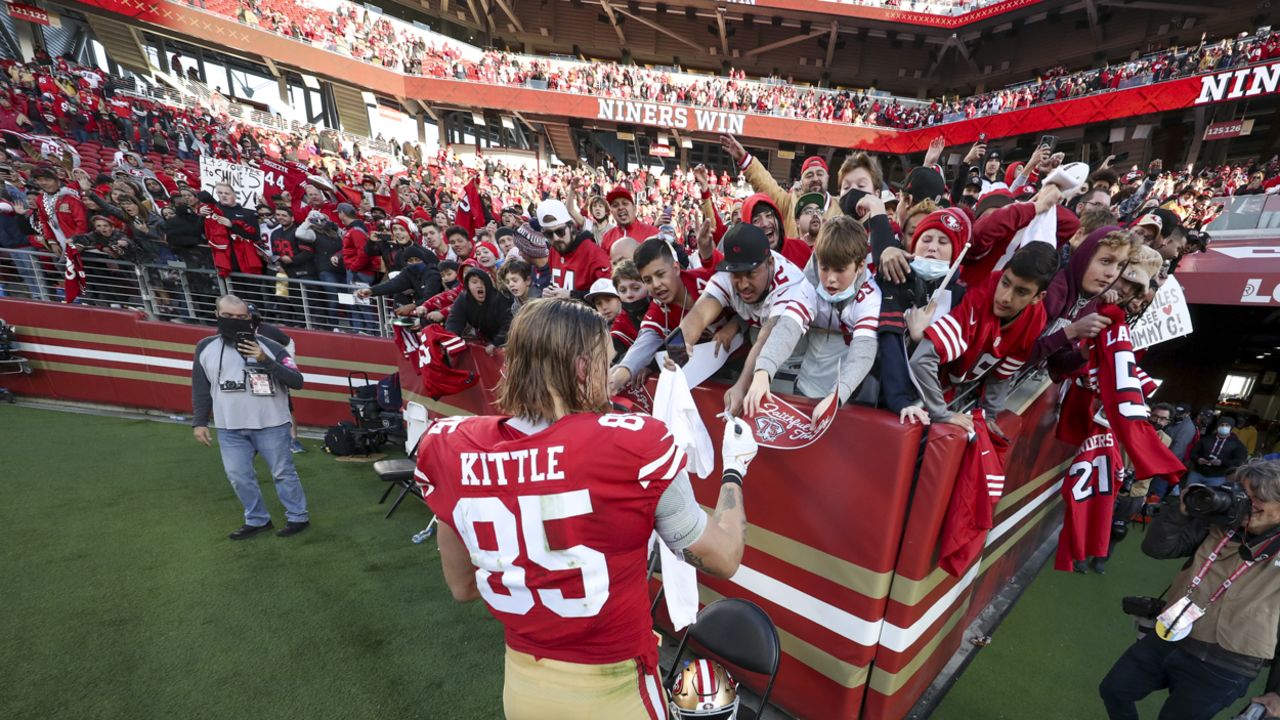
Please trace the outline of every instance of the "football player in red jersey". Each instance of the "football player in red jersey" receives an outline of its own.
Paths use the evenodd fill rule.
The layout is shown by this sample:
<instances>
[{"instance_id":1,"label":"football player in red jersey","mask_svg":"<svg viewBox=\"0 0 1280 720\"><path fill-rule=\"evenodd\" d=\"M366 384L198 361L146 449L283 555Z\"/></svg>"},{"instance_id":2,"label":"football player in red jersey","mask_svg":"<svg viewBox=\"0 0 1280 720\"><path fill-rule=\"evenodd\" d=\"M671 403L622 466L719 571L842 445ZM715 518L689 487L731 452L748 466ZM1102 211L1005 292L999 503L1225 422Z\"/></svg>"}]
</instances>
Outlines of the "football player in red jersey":
<instances>
[{"instance_id":1,"label":"football player in red jersey","mask_svg":"<svg viewBox=\"0 0 1280 720\"><path fill-rule=\"evenodd\" d=\"M504 705L507 720L578 718L665 718L646 581L649 540L654 531L672 549L701 570L725 578L737 572L747 532L741 481L758 448L749 427L740 420L727 426L722 453L724 473L716 509L709 518L696 502L686 473L684 453L663 422L644 415L608 414L607 372L613 349L604 319L581 303L541 298L525 306L512 323L506 348L505 372L496 392L505 416L447 418L431 424L419 444L417 482L440 521L439 546L445 578L456 600L484 599L506 634Z\"/></svg>"}]
</instances>

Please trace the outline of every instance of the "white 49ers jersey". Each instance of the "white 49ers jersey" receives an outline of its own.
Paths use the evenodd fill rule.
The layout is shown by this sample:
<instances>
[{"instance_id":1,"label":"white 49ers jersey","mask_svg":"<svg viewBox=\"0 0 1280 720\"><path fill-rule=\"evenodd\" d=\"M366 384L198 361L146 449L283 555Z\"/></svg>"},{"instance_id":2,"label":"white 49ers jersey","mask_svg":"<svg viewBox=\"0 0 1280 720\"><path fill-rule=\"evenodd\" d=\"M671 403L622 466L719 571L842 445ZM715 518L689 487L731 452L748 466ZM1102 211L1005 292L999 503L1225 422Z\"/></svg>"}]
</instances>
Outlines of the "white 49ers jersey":
<instances>
[{"instance_id":1,"label":"white 49ers jersey","mask_svg":"<svg viewBox=\"0 0 1280 720\"><path fill-rule=\"evenodd\" d=\"M802 328L808 328L813 317L816 296L813 288L805 278L802 270L777 252L772 252L775 270L765 297L756 303L746 304L732 288L732 274L728 272L717 272L711 279L704 290L705 294L715 298L725 307L731 308L751 326L757 327L773 316L789 316L799 322Z\"/></svg>"}]
</instances>

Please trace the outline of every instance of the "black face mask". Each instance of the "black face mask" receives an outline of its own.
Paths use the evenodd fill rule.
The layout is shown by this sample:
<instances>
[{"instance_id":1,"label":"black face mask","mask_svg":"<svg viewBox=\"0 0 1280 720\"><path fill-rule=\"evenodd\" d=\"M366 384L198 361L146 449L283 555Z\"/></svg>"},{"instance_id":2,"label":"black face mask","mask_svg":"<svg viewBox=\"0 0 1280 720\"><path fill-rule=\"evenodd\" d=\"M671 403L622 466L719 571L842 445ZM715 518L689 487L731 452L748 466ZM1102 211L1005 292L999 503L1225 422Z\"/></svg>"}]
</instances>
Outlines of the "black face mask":
<instances>
[{"instance_id":1,"label":"black face mask","mask_svg":"<svg viewBox=\"0 0 1280 720\"><path fill-rule=\"evenodd\" d=\"M861 222L861 218L857 214L857 205L860 200L870 194L852 187L840 199L839 204L842 211L847 215Z\"/></svg>"},{"instance_id":2,"label":"black face mask","mask_svg":"<svg viewBox=\"0 0 1280 720\"><path fill-rule=\"evenodd\" d=\"M217 327L219 336L227 343L235 346L237 334L244 333L252 333L255 329L255 324L251 319L231 318L219 316L217 319Z\"/></svg>"},{"instance_id":3,"label":"black face mask","mask_svg":"<svg viewBox=\"0 0 1280 720\"><path fill-rule=\"evenodd\" d=\"M622 302L622 307L625 312L630 315L635 316L643 315L647 310L650 304L650 299L645 297L634 301Z\"/></svg>"}]
</instances>

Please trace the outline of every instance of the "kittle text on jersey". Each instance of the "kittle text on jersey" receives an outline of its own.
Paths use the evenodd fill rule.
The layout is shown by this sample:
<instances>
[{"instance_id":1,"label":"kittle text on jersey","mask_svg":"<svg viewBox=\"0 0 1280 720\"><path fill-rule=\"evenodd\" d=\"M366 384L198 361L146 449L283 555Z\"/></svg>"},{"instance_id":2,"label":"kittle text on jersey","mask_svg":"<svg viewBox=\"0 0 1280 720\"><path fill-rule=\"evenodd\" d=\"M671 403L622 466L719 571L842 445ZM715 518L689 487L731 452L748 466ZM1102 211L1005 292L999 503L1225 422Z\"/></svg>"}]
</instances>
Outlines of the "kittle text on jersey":
<instances>
[{"instance_id":1,"label":"kittle text on jersey","mask_svg":"<svg viewBox=\"0 0 1280 720\"><path fill-rule=\"evenodd\" d=\"M489 453L465 452L460 453L461 482L462 486L485 486L532 483L563 480L565 476L559 465L560 456L564 450L564 445Z\"/></svg>"}]
</instances>

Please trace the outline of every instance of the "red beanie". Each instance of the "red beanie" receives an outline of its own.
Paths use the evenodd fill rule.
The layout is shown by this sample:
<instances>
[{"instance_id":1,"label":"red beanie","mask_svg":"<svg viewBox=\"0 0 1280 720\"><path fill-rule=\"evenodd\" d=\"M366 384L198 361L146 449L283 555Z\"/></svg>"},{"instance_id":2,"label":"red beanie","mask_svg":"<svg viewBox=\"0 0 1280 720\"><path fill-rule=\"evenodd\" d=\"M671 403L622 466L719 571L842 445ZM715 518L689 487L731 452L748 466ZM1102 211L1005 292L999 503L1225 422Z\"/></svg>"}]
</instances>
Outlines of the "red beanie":
<instances>
[{"instance_id":1,"label":"red beanie","mask_svg":"<svg viewBox=\"0 0 1280 720\"><path fill-rule=\"evenodd\" d=\"M972 234L972 221L967 213L958 208L948 208L933 212L917 225L909 250L913 251L917 240L926 230L932 229L941 231L950 238L952 246L952 258L956 257L962 248L970 242Z\"/></svg>"},{"instance_id":2,"label":"red beanie","mask_svg":"<svg viewBox=\"0 0 1280 720\"><path fill-rule=\"evenodd\" d=\"M812 167L821 167L824 171L828 171L828 166L825 160L818 156L811 156L806 158L802 165L801 172L802 174Z\"/></svg>"},{"instance_id":3,"label":"red beanie","mask_svg":"<svg viewBox=\"0 0 1280 720\"><path fill-rule=\"evenodd\" d=\"M390 220L392 227L398 226L401 227L413 237L417 236L419 232L417 227L410 218L403 216L396 216Z\"/></svg>"}]
</instances>

